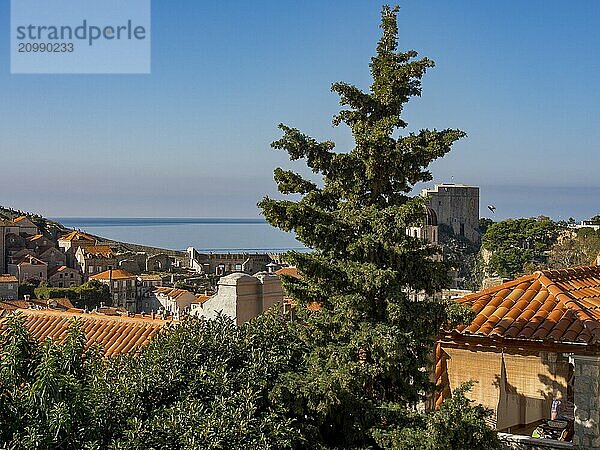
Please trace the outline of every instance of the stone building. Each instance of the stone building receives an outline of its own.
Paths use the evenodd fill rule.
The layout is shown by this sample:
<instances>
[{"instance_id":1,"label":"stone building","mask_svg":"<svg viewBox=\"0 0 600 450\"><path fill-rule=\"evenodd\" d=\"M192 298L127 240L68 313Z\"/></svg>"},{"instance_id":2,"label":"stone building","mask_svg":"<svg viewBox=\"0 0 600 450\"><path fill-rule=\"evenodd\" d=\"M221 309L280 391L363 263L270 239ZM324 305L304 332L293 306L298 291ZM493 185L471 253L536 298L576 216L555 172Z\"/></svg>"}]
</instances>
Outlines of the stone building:
<instances>
[{"instance_id":1,"label":"stone building","mask_svg":"<svg viewBox=\"0 0 600 450\"><path fill-rule=\"evenodd\" d=\"M75 254L76 265L84 276L84 279L90 278L93 274L98 274L105 271L114 269L118 267L117 259L114 254L110 246L104 245L91 245L87 246L79 246Z\"/></svg>"},{"instance_id":2,"label":"stone building","mask_svg":"<svg viewBox=\"0 0 600 450\"><path fill-rule=\"evenodd\" d=\"M8 265L8 270L10 274L16 276L20 284L29 281L33 281L42 282L47 280L47 264L43 261L31 255L27 255L14 263Z\"/></svg>"},{"instance_id":3,"label":"stone building","mask_svg":"<svg viewBox=\"0 0 600 450\"><path fill-rule=\"evenodd\" d=\"M194 304L191 313L197 316L213 319L222 314L233 319L238 326L259 315L276 304L283 304L283 290L278 275L261 272L253 276L242 273L235 273L222 277L218 283L217 294L203 301Z\"/></svg>"},{"instance_id":4,"label":"stone building","mask_svg":"<svg viewBox=\"0 0 600 450\"><path fill-rule=\"evenodd\" d=\"M151 255L147 257L146 263L145 270L149 272L154 272L167 271L171 268L172 264L172 260L170 256L163 253L158 253L160 254Z\"/></svg>"},{"instance_id":5,"label":"stone building","mask_svg":"<svg viewBox=\"0 0 600 450\"><path fill-rule=\"evenodd\" d=\"M62 266L66 265L66 255L59 250L53 246L48 246L46 247L41 247L37 249L36 254L39 259L47 263L49 269L59 266Z\"/></svg>"},{"instance_id":6,"label":"stone building","mask_svg":"<svg viewBox=\"0 0 600 450\"><path fill-rule=\"evenodd\" d=\"M421 196L430 198L427 203L429 207L435 211L437 218L438 225L444 224L451 227L456 235L463 236L475 243L480 242L479 223L479 187L460 184L440 184L431 189L422 189Z\"/></svg>"},{"instance_id":7,"label":"stone building","mask_svg":"<svg viewBox=\"0 0 600 450\"><path fill-rule=\"evenodd\" d=\"M54 287L63 288L73 286L81 285L83 281L81 273L76 269L70 268L64 265L56 266L49 269L47 277L47 281L49 285Z\"/></svg>"},{"instance_id":8,"label":"stone building","mask_svg":"<svg viewBox=\"0 0 600 450\"><path fill-rule=\"evenodd\" d=\"M494 413L493 420L498 431L530 437L534 428L552 417L553 401L563 406L562 419L566 425L564 438L572 437L575 448L600 450L600 317L600 266L590 266L537 272L467 296L457 301L475 310L475 318L471 323L443 333L436 350L435 382L437 387L435 402L436 408L463 382L471 380L476 382L469 395L477 403L492 409ZM543 448L521 446L511 448Z\"/></svg>"},{"instance_id":9,"label":"stone building","mask_svg":"<svg viewBox=\"0 0 600 450\"><path fill-rule=\"evenodd\" d=\"M192 247L188 247L187 251L189 258L188 267L199 273L214 274L221 276L237 272L252 274L267 270L267 264L273 262L268 254L254 253L200 253Z\"/></svg>"},{"instance_id":10,"label":"stone building","mask_svg":"<svg viewBox=\"0 0 600 450\"><path fill-rule=\"evenodd\" d=\"M430 207L425 206L425 215L422 226L416 226L408 228L407 234L413 237L423 239L434 245L438 244L439 233L438 228L438 221L436 212Z\"/></svg>"},{"instance_id":11,"label":"stone building","mask_svg":"<svg viewBox=\"0 0 600 450\"><path fill-rule=\"evenodd\" d=\"M123 252L118 252L114 254L117 260L118 266L120 268L134 274L140 274L145 271L147 255L145 252L140 252L127 251Z\"/></svg>"},{"instance_id":12,"label":"stone building","mask_svg":"<svg viewBox=\"0 0 600 450\"><path fill-rule=\"evenodd\" d=\"M26 216L19 216L12 221L14 225L19 228L19 234L24 235L35 235L39 234L39 230L37 226L33 221Z\"/></svg>"},{"instance_id":13,"label":"stone building","mask_svg":"<svg viewBox=\"0 0 600 450\"><path fill-rule=\"evenodd\" d=\"M135 275L121 269L108 270L88 277L91 280L96 280L109 286L112 303L112 307L120 307L124 308L129 312L135 313L137 308L136 287L136 279Z\"/></svg>"},{"instance_id":14,"label":"stone building","mask_svg":"<svg viewBox=\"0 0 600 450\"><path fill-rule=\"evenodd\" d=\"M13 275L5 274L0 274L0 300L18 300L18 282L17 278Z\"/></svg>"},{"instance_id":15,"label":"stone building","mask_svg":"<svg viewBox=\"0 0 600 450\"><path fill-rule=\"evenodd\" d=\"M142 306L141 311L145 313L157 312L172 316L177 319L189 314L191 305L196 302L197 298L192 292L182 289L178 289L167 287L158 287L153 289L148 297L142 299Z\"/></svg>"},{"instance_id":16,"label":"stone building","mask_svg":"<svg viewBox=\"0 0 600 450\"><path fill-rule=\"evenodd\" d=\"M75 255L79 247L91 246L96 244L96 240L94 237L78 231L72 231L58 238L58 248L65 253L68 267L76 267L77 263Z\"/></svg>"},{"instance_id":17,"label":"stone building","mask_svg":"<svg viewBox=\"0 0 600 450\"><path fill-rule=\"evenodd\" d=\"M38 250L39 248L44 247L55 246L54 242L41 234L35 234L37 235L28 236L26 239L26 244L27 248L34 250Z\"/></svg>"}]
</instances>

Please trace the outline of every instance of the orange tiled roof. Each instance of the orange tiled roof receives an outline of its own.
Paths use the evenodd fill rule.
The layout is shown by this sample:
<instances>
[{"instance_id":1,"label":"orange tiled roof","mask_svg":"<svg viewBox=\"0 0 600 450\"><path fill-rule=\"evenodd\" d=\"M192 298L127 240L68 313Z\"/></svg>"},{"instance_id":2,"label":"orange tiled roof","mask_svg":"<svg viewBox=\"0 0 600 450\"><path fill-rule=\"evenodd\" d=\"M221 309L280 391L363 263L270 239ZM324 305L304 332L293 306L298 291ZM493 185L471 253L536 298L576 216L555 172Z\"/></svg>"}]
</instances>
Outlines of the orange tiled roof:
<instances>
[{"instance_id":1,"label":"orange tiled roof","mask_svg":"<svg viewBox=\"0 0 600 450\"><path fill-rule=\"evenodd\" d=\"M107 258L113 258L113 252L110 246L106 245L89 245L91 246L81 247L84 254L90 254L95 256L99 256Z\"/></svg>"},{"instance_id":2,"label":"orange tiled roof","mask_svg":"<svg viewBox=\"0 0 600 450\"><path fill-rule=\"evenodd\" d=\"M70 310L75 309L75 308L70 299L66 298L53 298L46 301L48 305L49 304L55 303L60 307L67 309L65 310Z\"/></svg>"},{"instance_id":3,"label":"orange tiled roof","mask_svg":"<svg viewBox=\"0 0 600 450\"><path fill-rule=\"evenodd\" d=\"M44 235L40 234L35 234L37 235L31 235L26 239L32 242L39 239L44 238Z\"/></svg>"},{"instance_id":4,"label":"orange tiled roof","mask_svg":"<svg viewBox=\"0 0 600 450\"><path fill-rule=\"evenodd\" d=\"M196 299L193 303L197 304L201 304L208 300L210 297L210 296L203 294L195 294Z\"/></svg>"},{"instance_id":5,"label":"orange tiled roof","mask_svg":"<svg viewBox=\"0 0 600 450\"><path fill-rule=\"evenodd\" d=\"M136 276L122 269L115 269L113 270L108 270L95 275L89 277L90 279L103 280L108 280L127 279L134 278Z\"/></svg>"},{"instance_id":6,"label":"orange tiled roof","mask_svg":"<svg viewBox=\"0 0 600 450\"><path fill-rule=\"evenodd\" d=\"M95 243L95 238L84 233L77 231L72 231L67 234L60 237L59 240L68 241L77 240L81 240L94 241Z\"/></svg>"},{"instance_id":7,"label":"orange tiled roof","mask_svg":"<svg viewBox=\"0 0 600 450\"><path fill-rule=\"evenodd\" d=\"M0 274L0 283L14 283L18 282L18 280L15 276L7 274Z\"/></svg>"},{"instance_id":8,"label":"orange tiled roof","mask_svg":"<svg viewBox=\"0 0 600 450\"><path fill-rule=\"evenodd\" d=\"M43 300L45 299L21 300L3 300L4 305L10 305L14 309L56 309L65 311L67 310L74 309L74 306L68 298L53 298L55 299Z\"/></svg>"},{"instance_id":9,"label":"orange tiled roof","mask_svg":"<svg viewBox=\"0 0 600 450\"><path fill-rule=\"evenodd\" d=\"M5 311L13 311L17 309L19 308L15 305L10 301L3 300L5 301L0 300L0 311L4 310Z\"/></svg>"},{"instance_id":10,"label":"orange tiled roof","mask_svg":"<svg viewBox=\"0 0 600 450\"><path fill-rule=\"evenodd\" d=\"M58 273L67 270L71 269L72 270L77 271L76 269L72 269L64 265L60 265L62 266L56 266L48 270L47 276L49 278Z\"/></svg>"},{"instance_id":11,"label":"orange tiled roof","mask_svg":"<svg viewBox=\"0 0 600 450\"><path fill-rule=\"evenodd\" d=\"M474 309L476 316L471 324L458 327L455 331L464 336L547 341L559 343L600 344L600 266L590 266L565 269L540 271L483 291L466 296L457 301Z\"/></svg>"},{"instance_id":12,"label":"orange tiled roof","mask_svg":"<svg viewBox=\"0 0 600 450\"><path fill-rule=\"evenodd\" d=\"M36 340L41 341L49 338L60 341L65 339L71 320L77 318L82 320L88 346L97 343L103 346L105 355L113 356L130 351L148 343L168 322L164 320L145 318L140 318L105 316L70 312L25 310L17 310L25 315L25 324Z\"/></svg>"},{"instance_id":13,"label":"orange tiled roof","mask_svg":"<svg viewBox=\"0 0 600 450\"><path fill-rule=\"evenodd\" d=\"M148 274L142 274L138 276L141 280L146 281L162 281L162 277L160 275Z\"/></svg>"},{"instance_id":14,"label":"orange tiled roof","mask_svg":"<svg viewBox=\"0 0 600 450\"><path fill-rule=\"evenodd\" d=\"M17 265L25 264L34 265L47 265L47 263L34 256L30 254L28 254L19 259L17 263Z\"/></svg>"},{"instance_id":15,"label":"orange tiled roof","mask_svg":"<svg viewBox=\"0 0 600 450\"><path fill-rule=\"evenodd\" d=\"M152 291L157 294L161 294L171 298L176 299L175 300L186 294L190 294L190 291L189 291L182 289L177 289L169 287L157 287Z\"/></svg>"},{"instance_id":16,"label":"orange tiled roof","mask_svg":"<svg viewBox=\"0 0 600 450\"><path fill-rule=\"evenodd\" d=\"M16 217L18 218L13 219L13 223L18 223L26 219L28 219L27 216L21 215L23 216Z\"/></svg>"},{"instance_id":17,"label":"orange tiled roof","mask_svg":"<svg viewBox=\"0 0 600 450\"><path fill-rule=\"evenodd\" d=\"M300 278L300 276L297 268L295 267L284 267L274 272L278 275L286 275L291 276L296 278Z\"/></svg>"}]
</instances>

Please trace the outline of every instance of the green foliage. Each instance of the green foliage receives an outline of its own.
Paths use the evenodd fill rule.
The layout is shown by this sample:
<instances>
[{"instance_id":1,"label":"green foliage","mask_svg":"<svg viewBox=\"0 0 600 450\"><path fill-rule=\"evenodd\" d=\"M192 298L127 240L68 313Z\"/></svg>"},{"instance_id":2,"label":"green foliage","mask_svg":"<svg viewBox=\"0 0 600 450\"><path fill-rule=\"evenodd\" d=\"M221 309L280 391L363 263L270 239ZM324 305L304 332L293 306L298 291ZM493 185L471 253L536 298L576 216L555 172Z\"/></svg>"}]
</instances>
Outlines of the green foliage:
<instances>
[{"instance_id":1,"label":"green foliage","mask_svg":"<svg viewBox=\"0 0 600 450\"><path fill-rule=\"evenodd\" d=\"M382 35L370 65L374 83L368 93L344 82L332 85L345 108L333 121L350 126L357 145L348 152L334 152L334 143L317 141L292 128L280 125L285 135L272 146L287 150L291 159L306 159L308 167L323 177L319 186L295 173L277 168L274 176L281 194L295 194L299 201L264 199L260 204L269 223L287 230L294 230L300 240L315 250L311 253L292 252L287 259L299 267L303 279L284 278L285 289L298 303L298 321L288 322L273 311L239 327L223 317L213 321L189 320L169 327L137 354L111 359L100 358L95 350L85 351L82 329L75 323L65 344L33 342L21 319L10 319L0 351L0 444L10 448L164 449L311 448L485 448L495 449L495 435L483 422L486 412L463 401L460 392L439 412L426 417L413 407L431 391L431 355L440 327L471 319L464 310L433 295L448 283L447 265L432 258L438 250L405 233L406 227L423 222L423 199L408 196L415 183L432 180L427 165L445 154L464 133L459 130L426 130L395 137L407 124L400 116L406 101L421 94L421 78L434 62L411 51L397 52L396 9L383 8ZM305 306L310 302L319 301L320 311L310 312ZM46 287L39 295L52 295Z\"/></svg>"},{"instance_id":2,"label":"green foliage","mask_svg":"<svg viewBox=\"0 0 600 450\"><path fill-rule=\"evenodd\" d=\"M24 297L25 295L29 295L32 299L36 298L35 291L37 288L39 284L39 282L32 282L27 280L24 282L19 284L18 292L20 297Z\"/></svg>"},{"instance_id":3,"label":"green foliage","mask_svg":"<svg viewBox=\"0 0 600 450\"><path fill-rule=\"evenodd\" d=\"M112 359L101 359L98 347L85 350L85 337L78 322L73 323L64 344L49 341L39 344L34 342L19 316L8 319L6 332L2 336L0 356L0 447L19 449L69 449L73 448L148 449L296 448L305 441L277 390L281 374L296 371L303 352L301 344L289 331L286 323L273 312L240 327L223 318L213 321L189 320L169 328L138 354Z\"/></svg>"},{"instance_id":4,"label":"green foliage","mask_svg":"<svg viewBox=\"0 0 600 450\"><path fill-rule=\"evenodd\" d=\"M423 221L423 199L407 196L414 184L432 179L427 168L432 161L445 155L465 133L457 129L427 130L395 136L408 125L400 116L409 98L421 95L421 77L435 64L427 58L418 59L415 51L401 52L397 50L396 9L383 7L381 27L384 31L370 65L373 82L368 92L343 82L334 83L331 89L340 96L340 103L344 108L333 120L334 125L345 124L351 129L356 145L348 152L336 152L334 142L320 142L287 125L279 125L284 135L271 146L287 151L291 160L303 159L312 171L322 177L318 183L307 180L300 174L277 168L274 177L280 194L293 194L298 201L265 198L259 204L268 223L287 231L293 230L299 240L312 249L311 253L292 252L285 258L298 267L303 279L283 278L286 291L299 305L296 332L308 349L303 370L286 375L280 391L294 400L293 414L315 446L343 448L376 448L382 422L408 429L412 423L408 408L421 400L431 387L429 372L431 352L441 325L449 322L448 305L431 295L448 284L448 266L431 257L438 251L421 240L407 235L405 229ZM314 300L322 306L319 312L309 312L305 306Z\"/></svg>"},{"instance_id":5,"label":"green foliage","mask_svg":"<svg viewBox=\"0 0 600 450\"><path fill-rule=\"evenodd\" d=\"M494 450L500 448L500 442L496 433L486 425L486 419L490 418L493 412L481 406L473 406L471 401L465 396L471 388L473 383L465 383L454 391L451 398L445 401L438 411L421 418L421 426L394 430L394 432L382 433L381 436L384 440L384 447L397 449L450 450Z\"/></svg>"},{"instance_id":6,"label":"green foliage","mask_svg":"<svg viewBox=\"0 0 600 450\"><path fill-rule=\"evenodd\" d=\"M110 291L108 286L96 280L91 280L81 285L64 288L53 287L43 284L35 289L35 296L39 299L68 298L72 302L74 306L78 308L91 310L98 307L102 303L109 306L111 300L110 295Z\"/></svg>"},{"instance_id":7,"label":"green foliage","mask_svg":"<svg viewBox=\"0 0 600 450\"><path fill-rule=\"evenodd\" d=\"M483 275L481 266L482 264L479 254L480 250L480 245L472 242L463 236L456 235L452 227L445 224L438 225L439 235L439 243L442 244L444 261L448 262L456 272L458 283L457 287L463 289L478 290L481 286Z\"/></svg>"},{"instance_id":8,"label":"green foliage","mask_svg":"<svg viewBox=\"0 0 600 450\"><path fill-rule=\"evenodd\" d=\"M488 228L495 223L492 219L486 218L480 218L479 223L479 231L481 235L484 235Z\"/></svg>"},{"instance_id":9,"label":"green foliage","mask_svg":"<svg viewBox=\"0 0 600 450\"><path fill-rule=\"evenodd\" d=\"M591 228L581 228L573 235L565 236L551 248L548 263L549 267L555 269L594 264L597 256L600 252L600 230L596 231Z\"/></svg>"},{"instance_id":10,"label":"green foliage","mask_svg":"<svg viewBox=\"0 0 600 450\"><path fill-rule=\"evenodd\" d=\"M94 433L92 408L89 395L91 387L85 374L100 360L95 348L85 350L85 336L78 322L73 322L64 344L56 344L49 340L41 344L35 343L25 327L22 317L17 315L10 318L5 322L7 328L0 343L0 443L3 448L19 449L84 448L84 444Z\"/></svg>"},{"instance_id":11,"label":"green foliage","mask_svg":"<svg viewBox=\"0 0 600 450\"><path fill-rule=\"evenodd\" d=\"M101 392L97 403L102 405L103 426L115 429L112 436L118 436L119 448L138 449L193 448L293 448L302 438L281 404L272 400L279 376L283 372L296 371L301 355L299 344L289 332L285 323L274 314L267 314L239 328L230 321L223 318L213 321L190 320L174 327L151 343L138 358L123 358L111 370L111 385ZM123 392L122 396L114 397L112 391Z\"/></svg>"},{"instance_id":12,"label":"green foliage","mask_svg":"<svg viewBox=\"0 0 600 450\"><path fill-rule=\"evenodd\" d=\"M482 239L482 248L490 255L485 265L488 273L503 277L512 278L541 267L545 267L548 251L556 241L560 231L560 227L547 217L531 218L510 219L490 225Z\"/></svg>"}]
</instances>

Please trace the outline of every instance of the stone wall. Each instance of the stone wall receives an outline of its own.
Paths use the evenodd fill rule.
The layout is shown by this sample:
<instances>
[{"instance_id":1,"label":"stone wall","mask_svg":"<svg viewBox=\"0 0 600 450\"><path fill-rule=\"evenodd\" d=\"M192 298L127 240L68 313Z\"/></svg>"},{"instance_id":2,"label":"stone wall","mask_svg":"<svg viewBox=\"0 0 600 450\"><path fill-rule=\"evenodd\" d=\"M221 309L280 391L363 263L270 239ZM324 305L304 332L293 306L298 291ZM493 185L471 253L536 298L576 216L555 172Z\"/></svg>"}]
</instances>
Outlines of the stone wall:
<instances>
[{"instance_id":1,"label":"stone wall","mask_svg":"<svg viewBox=\"0 0 600 450\"><path fill-rule=\"evenodd\" d=\"M573 355L575 369L574 380L575 425L575 431L574 442L582 448L593 450L600 450L600 422L599 418L600 404L600 388L599 384L600 368L600 357L596 356L583 356Z\"/></svg>"},{"instance_id":2,"label":"stone wall","mask_svg":"<svg viewBox=\"0 0 600 450\"><path fill-rule=\"evenodd\" d=\"M436 212L438 225L445 224L452 227L456 235L463 235L473 242L480 242L479 225L479 188L475 186L469 186L457 184L443 184L435 186L433 189L424 189L420 195L431 197L427 205Z\"/></svg>"},{"instance_id":3,"label":"stone wall","mask_svg":"<svg viewBox=\"0 0 600 450\"><path fill-rule=\"evenodd\" d=\"M251 276L241 273L235 273L223 277L219 280L217 294L211 297L199 306L192 309L192 314L214 320L220 314L233 318L238 326L259 315L274 305L283 302L283 291L278 277L267 273L260 273L255 276Z\"/></svg>"}]
</instances>

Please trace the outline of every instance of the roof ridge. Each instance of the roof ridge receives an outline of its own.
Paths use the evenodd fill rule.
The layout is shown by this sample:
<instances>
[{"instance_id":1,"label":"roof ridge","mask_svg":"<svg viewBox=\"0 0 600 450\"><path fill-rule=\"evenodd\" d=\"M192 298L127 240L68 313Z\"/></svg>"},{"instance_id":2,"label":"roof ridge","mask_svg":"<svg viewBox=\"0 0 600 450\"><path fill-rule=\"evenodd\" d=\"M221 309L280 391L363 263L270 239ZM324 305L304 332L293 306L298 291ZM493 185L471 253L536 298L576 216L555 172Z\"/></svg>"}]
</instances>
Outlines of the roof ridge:
<instances>
[{"instance_id":1,"label":"roof ridge","mask_svg":"<svg viewBox=\"0 0 600 450\"><path fill-rule=\"evenodd\" d=\"M541 274L549 278L556 276L562 277L567 276L571 279L575 275L600 275L600 265L583 265L582 266L578 266L566 268L541 270L536 272Z\"/></svg>"},{"instance_id":2,"label":"roof ridge","mask_svg":"<svg viewBox=\"0 0 600 450\"><path fill-rule=\"evenodd\" d=\"M540 278L539 272L533 272L533 273L525 275L513 280L508 281L499 285L490 287L486 289L469 294L459 299L460 303L471 300L472 297L481 297L482 295L486 295L516 286L524 282L529 281L534 281Z\"/></svg>"}]
</instances>

